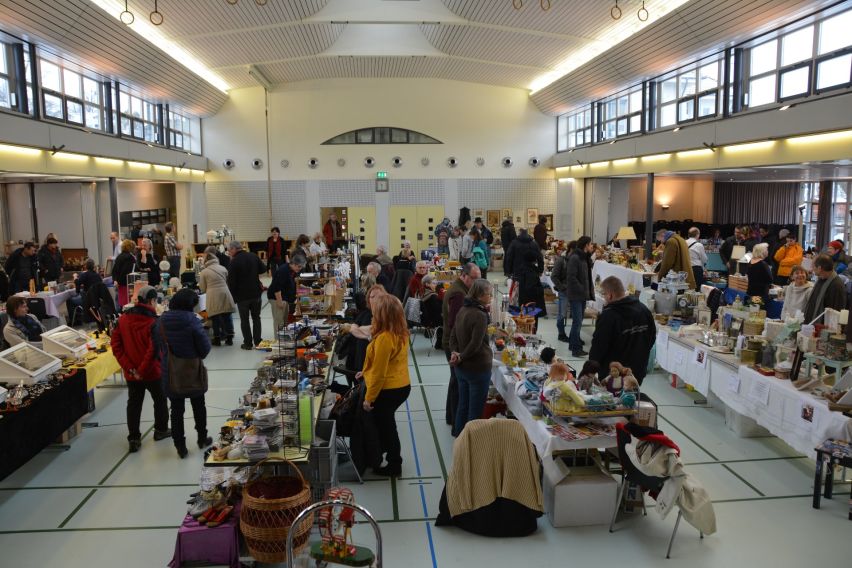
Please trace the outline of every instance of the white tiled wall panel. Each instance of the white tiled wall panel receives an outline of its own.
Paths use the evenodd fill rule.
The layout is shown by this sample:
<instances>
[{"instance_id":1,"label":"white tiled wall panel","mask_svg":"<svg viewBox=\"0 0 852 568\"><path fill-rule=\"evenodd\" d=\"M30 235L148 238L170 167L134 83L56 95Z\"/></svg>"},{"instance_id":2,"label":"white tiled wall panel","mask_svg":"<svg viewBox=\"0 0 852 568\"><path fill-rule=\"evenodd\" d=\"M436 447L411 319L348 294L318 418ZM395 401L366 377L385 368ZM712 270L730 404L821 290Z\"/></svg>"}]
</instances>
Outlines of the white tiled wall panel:
<instances>
[{"instance_id":1,"label":"white tiled wall panel","mask_svg":"<svg viewBox=\"0 0 852 568\"><path fill-rule=\"evenodd\" d=\"M390 179L390 205L444 205L444 188L445 184L443 179Z\"/></svg>"},{"instance_id":2,"label":"white tiled wall panel","mask_svg":"<svg viewBox=\"0 0 852 568\"><path fill-rule=\"evenodd\" d=\"M258 240L266 238L270 229L269 208L269 195L265 181L246 181L244 182L207 182L206 187L209 228L215 228L225 224L235 231L239 240ZM281 228L282 233L290 236L306 232L305 200L305 181L272 181L273 223Z\"/></svg>"},{"instance_id":3,"label":"white tiled wall panel","mask_svg":"<svg viewBox=\"0 0 852 568\"><path fill-rule=\"evenodd\" d=\"M375 206L375 181L371 179L369 180L320 180L320 207L361 206Z\"/></svg>"},{"instance_id":4,"label":"white tiled wall panel","mask_svg":"<svg viewBox=\"0 0 852 568\"><path fill-rule=\"evenodd\" d=\"M527 208L537 208L540 214L556 214L556 180L518 179L461 179L458 181L459 193L458 202L460 207L470 207L472 217L475 210L482 209L483 211L507 208L512 208L514 217L522 217L522 225L525 225ZM456 214L450 218L458 218Z\"/></svg>"}]
</instances>

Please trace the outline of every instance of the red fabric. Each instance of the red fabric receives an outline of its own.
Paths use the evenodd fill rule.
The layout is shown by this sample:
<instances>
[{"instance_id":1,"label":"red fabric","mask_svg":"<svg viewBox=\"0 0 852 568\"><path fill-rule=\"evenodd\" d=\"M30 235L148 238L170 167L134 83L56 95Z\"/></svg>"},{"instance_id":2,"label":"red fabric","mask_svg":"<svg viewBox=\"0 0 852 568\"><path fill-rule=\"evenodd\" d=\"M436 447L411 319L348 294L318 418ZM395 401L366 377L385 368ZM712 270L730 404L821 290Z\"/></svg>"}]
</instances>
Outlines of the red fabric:
<instances>
[{"instance_id":1,"label":"red fabric","mask_svg":"<svg viewBox=\"0 0 852 568\"><path fill-rule=\"evenodd\" d=\"M280 237L276 242L270 236L267 241L267 259L283 259L282 248L282 243L283 241Z\"/></svg>"},{"instance_id":2,"label":"red fabric","mask_svg":"<svg viewBox=\"0 0 852 568\"><path fill-rule=\"evenodd\" d=\"M844 250L843 249L843 244L839 241L835 240L830 242L828 246L829 246L833 248L838 251Z\"/></svg>"},{"instance_id":3,"label":"red fabric","mask_svg":"<svg viewBox=\"0 0 852 568\"><path fill-rule=\"evenodd\" d=\"M336 231L331 221L329 219L324 226L323 231L323 235L325 240L328 247L331 248L334 242L335 231L337 234L338 238L342 238L341 235L341 231L339 221L333 224L337 226Z\"/></svg>"},{"instance_id":4,"label":"red fabric","mask_svg":"<svg viewBox=\"0 0 852 568\"><path fill-rule=\"evenodd\" d=\"M616 429L623 430L632 436L640 440L649 442L674 449L679 456L680 454L680 450L676 443L659 430L645 427L644 430L650 432L650 433L643 435L635 435L628 429L624 423L616 423ZM630 426L635 428L635 425Z\"/></svg>"},{"instance_id":5,"label":"red fabric","mask_svg":"<svg viewBox=\"0 0 852 568\"><path fill-rule=\"evenodd\" d=\"M125 313L120 317L117 325L111 337L111 344L112 350L124 373L126 380L131 381L147 381L160 380L160 362L155 349L152 333L152 327L156 320L156 314L153 308L143 305L138 305L130 311ZM130 370L135 370L142 379L134 375Z\"/></svg>"},{"instance_id":6,"label":"red fabric","mask_svg":"<svg viewBox=\"0 0 852 568\"><path fill-rule=\"evenodd\" d=\"M416 273L412 278L409 283L408 290L410 297L420 297L424 290L422 283L423 275Z\"/></svg>"}]
</instances>

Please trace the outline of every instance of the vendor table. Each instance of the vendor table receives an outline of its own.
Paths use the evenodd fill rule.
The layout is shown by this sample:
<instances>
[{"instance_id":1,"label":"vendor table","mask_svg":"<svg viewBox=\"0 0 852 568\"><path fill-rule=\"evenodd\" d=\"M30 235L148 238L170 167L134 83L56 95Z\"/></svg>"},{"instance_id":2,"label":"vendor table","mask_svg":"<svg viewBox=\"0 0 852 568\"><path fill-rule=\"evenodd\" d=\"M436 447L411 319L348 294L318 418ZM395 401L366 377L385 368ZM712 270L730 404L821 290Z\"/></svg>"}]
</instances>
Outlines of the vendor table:
<instances>
[{"instance_id":1,"label":"vendor table","mask_svg":"<svg viewBox=\"0 0 852 568\"><path fill-rule=\"evenodd\" d=\"M107 351L103 353L99 353L92 359L88 361L81 368L85 370L87 385L87 391L90 391L115 374L121 372L121 368L110 347L107 347Z\"/></svg>"},{"instance_id":2,"label":"vendor table","mask_svg":"<svg viewBox=\"0 0 852 568\"><path fill-rule=\"evenodd\" d=\"M753 421L798 451L815 458L815 448L828 438L852 439L852 420L839 412L829 411L827 402L795 389L790 381L763 375L748 366L740 364L739 359L730 354L718 353L691 338L678 337L670 328L659 326L656 345L657 361L663 369L675 375L706 397L714 396L730 410ZM696 350L704 351L706 362L703 366L694 362Z\"/></svg>"},{"instance_id":3,"label":"vendor table","mask_svg":"<svg viewBox=\"0 0 852 568\"><path fill-rule=\"evenodd\" d=\"M601 260L596 260L593 266L592 271L593 280L596 282L599 276L601 281L610 276L614 276L621 280L626 291L631 284L637 290L641 290L645 288L644 277L652 274L617 265Z\"/></svg>"},{"instance_id":4,"label":"vendor table","mask_svg":"<svg viewBox=\"0 0 852 568\"><path fill-rule=\"evenodd\" d=\"M76 372L64 379L60 385L45 392L36 398L27 406L17 411L0 414L0 479L4 478L53 442L88 412L88 407L85 372Z\"/></svg>"},{"instance_id":5,"label":"vendor table","mask_svg":"<svg viewBox=\"0 0 852 568\"><path fill-rule=\"evenodd\" d=\"M582 440L568 441L548 431L546 424L542 418L534 417L530 411L519 398L515 390L515 379L512 371L495 360L492 364L492 382L506 403L507 407L523 426L532 442L538 451L539 457L550 456L557 452L575 450L617 447L616 436L596 436ZM618 419L603 419L611 422Z\"/></svg>"},{"instance_id":6,"label":"vendor table","mask_svg":"<svg viewBox=\"0 0 852 568\"><path fill-rule=\"evenodd\" d=\"M65 291L56 293L46 292L38 292L35 296L45 299L46 314L50 317L55 317L59 319L61 324L66 321L67 310L65 307L67 300L77 293L73 288ZM16 295L24 297L28 297L31 295L27 292L22 292Z\"/></svg>"},{"instance_id":7,"label":"vendor table","mask_svg":"<svg viewBox=\"0 0 852 568\"><path fill-rule=\"evenodd\" d=\"M179 568L186 563L193 563L226 565L232 568L240 568L240 547L238 525L240 514L240 505L238 502L227 521L216 527L209 527L200 524L189 515L186 516L178 532L173 558L168 565L171 568Z\"/></svg>"}]
</instances>

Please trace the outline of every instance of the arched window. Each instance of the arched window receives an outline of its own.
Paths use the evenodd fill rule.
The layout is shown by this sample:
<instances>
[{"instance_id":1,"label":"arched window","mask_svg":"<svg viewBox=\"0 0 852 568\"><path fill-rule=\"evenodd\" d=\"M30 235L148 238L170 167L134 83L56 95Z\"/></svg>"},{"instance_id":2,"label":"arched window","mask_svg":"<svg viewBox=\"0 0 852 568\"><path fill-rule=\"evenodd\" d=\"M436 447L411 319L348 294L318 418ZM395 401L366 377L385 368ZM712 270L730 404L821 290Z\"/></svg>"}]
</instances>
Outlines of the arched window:
<instances>
[{"instance_id":1,"label":"arched window","mask_svg":"<svg viewBox=\"0 0 852 568\"><path fill-rule=\"evenodd\" d=\"M350 144L440 144L443 142L424 134L411 130L392 127L369 127L355 130L340 134L323 142L323 145Z\"/></svg>"}]
</instances>

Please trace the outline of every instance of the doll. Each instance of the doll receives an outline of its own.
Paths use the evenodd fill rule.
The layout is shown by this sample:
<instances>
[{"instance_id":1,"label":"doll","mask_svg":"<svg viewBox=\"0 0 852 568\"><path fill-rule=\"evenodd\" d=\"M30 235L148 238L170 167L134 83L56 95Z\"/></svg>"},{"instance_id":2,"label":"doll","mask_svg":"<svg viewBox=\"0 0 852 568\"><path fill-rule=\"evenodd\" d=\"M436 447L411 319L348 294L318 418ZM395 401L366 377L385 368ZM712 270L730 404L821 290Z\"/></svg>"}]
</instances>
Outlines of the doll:
<instances>
[{"instance_id":1,"label":"doll","mask_svg":"<svg viewBox=\"0 0 852 568\"><path fill-rule=\"evenodd\" d=\"M620 392L623 388L623 380L624 368L619 362L611 362L609 365L609 375L605 378L604 382L607 390L614 395Z\"/></svg>"},{"instance_id":2,"label":"doll","mask_svg":"<svg viewBox=\"0 0 852 568\"><path fill-rule=\"evenodd\" d=\"M634 393L639 392L640 388L639 382L633 375L631 369L625 367L622 372L623 383L622 390L624 392L632 392Z\"/></svg>"},{"instance_id":3,"label":"doll","mask_svg":"<svg viewBox=\"0 0 852 568\"><path fill-rule=\"evenodd\" d=\"M589 360L585 363L582 369L577 382L579 391L593 394L593 391L603 390L603 386L598 379L598 373L600 369L600 366L598 362Z\"/></svg>"},{"instance_id":4,"label":"doll","mask_svg":"<svg viewBox=\"0 0 852 568\"><path fill-rule=\"evenodd\" d=\"M558 362L552 365L550 371L550 375L542 390L542 397L546 400L550 402L551 408L554 413L566 413L578 411L585 407L585 401L579 393L574 383L573 377L568 368L564 363Z\"/></svg>"}]
</instances>

